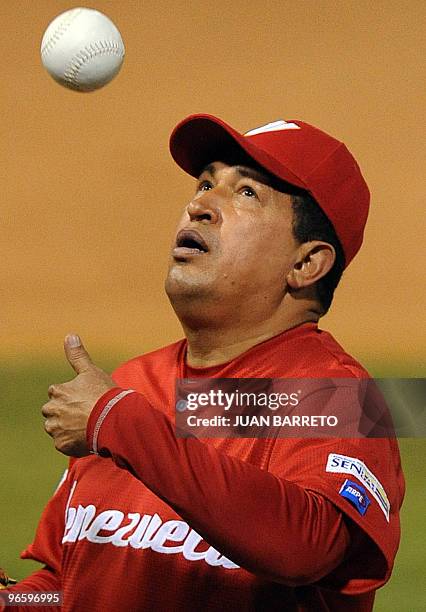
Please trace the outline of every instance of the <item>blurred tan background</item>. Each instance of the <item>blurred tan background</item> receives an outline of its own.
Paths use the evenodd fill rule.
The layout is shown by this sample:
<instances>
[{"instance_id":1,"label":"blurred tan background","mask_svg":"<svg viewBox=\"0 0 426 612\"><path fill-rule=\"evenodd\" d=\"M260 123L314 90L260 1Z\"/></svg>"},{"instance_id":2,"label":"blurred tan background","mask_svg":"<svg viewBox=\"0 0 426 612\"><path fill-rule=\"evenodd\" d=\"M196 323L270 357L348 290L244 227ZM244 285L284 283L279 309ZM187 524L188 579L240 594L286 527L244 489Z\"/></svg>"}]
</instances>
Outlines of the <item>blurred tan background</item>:
<instances>
[{"instance_id":1,"label":"blurred tan background","mask_svg":"<svg viewBox=\"0 0 426 612\"><path fill-rule=\"evenodd\" d=\"M0 178L2 198L2 278L0 355L9 359L61 354L62 336L69 330L78 330L91 348L126 358L177 339L182 333L163 291L163 279L176 219L193 191L192 180L175 166L168 152L168 135L175 124L186 115L198 111L217 114L242 131L278 118L301 118L320 127L346 142L360 163L372 193L372 206L364 247L346 273L330 315L323 322L347 348L367 364L386 359L414 373L426 346L423 299L425 290L424 214L424 29L425 3L421 1L292 1L219 0L209 3L194 0L94 1L89 5L108 14L119 27L126 45L126 59L119 77L103 90L85 95L61 88L45 73L38 55L43 30L57 14L76 5L61 1L0 0L2 43Z\"/></svg>"},{"instance_id":2,"label":"blurred tan background","mask_svg":"<svg viewBox=\"0 0 426 612\"><path fill-rule=\"evenodd\" d=\"M84 95L61 88L43 71L38 52L45 27L57 15L77 4L50 0L0 0L2 66L0 100L0 188L1 192L0 411L0 564L18 579L28 574L37 564L18 560L19 553L31 540L41 512L67 462L43 432L40 411L49 384L72 376L62 354L62 339L67 331L79 331L98 364L109 369L125 359L178 339L182 332L163 291L163 280L176 221L193 191L193 180L175 166L168 152L168 137L176 122L195 111L217 114L242 131L276 119L301 118L344 140L360 163L372 193L372 206L363 249L348 269L324 325L377 376L424 376L426 337L424 308L426 257L425 253L424 166L425 1L382 0L217 0L211 3L194 0L93 0L89 6L105 12L119 26L126 45L126 59L120 75L101 91ZM425 610L424 573L426 554L423 543L426 496L424 473L426 446L423 439L400 441L408 488L402 514L403 536L392 580L378 595L377 612Z\"/></svg>"}]
</instances>

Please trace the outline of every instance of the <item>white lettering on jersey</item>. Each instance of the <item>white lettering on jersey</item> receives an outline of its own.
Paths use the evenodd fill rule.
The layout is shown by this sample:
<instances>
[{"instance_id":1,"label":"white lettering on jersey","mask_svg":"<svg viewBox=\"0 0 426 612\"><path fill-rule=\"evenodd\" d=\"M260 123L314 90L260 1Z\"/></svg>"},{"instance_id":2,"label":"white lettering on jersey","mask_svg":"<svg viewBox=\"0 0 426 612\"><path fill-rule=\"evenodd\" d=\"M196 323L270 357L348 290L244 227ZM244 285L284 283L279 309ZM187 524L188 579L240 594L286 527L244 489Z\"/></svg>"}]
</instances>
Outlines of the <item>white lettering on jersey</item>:
<instances>
[{"instance_id":1,"label":"white lettering on jersey","mask_svg":"<svg viewBox=\"0 0 426 612\"><path fill-rule=\"evenodd\" d=\"M128 541L122 538L123 536L131 532L136 526L140 520L140 513L130 513L127 515L130 520L128 524L118 529L112 537L111 541L114 545L118 547L123 546L128 546Z\"/></svg>"},{"instance_id":2,"label":"white lettering on jersey","mask_svg":"<svg viewBox=\"0 0 426 612\"><path fill-rule=\"evenodd\" d=\"M135 531L131 537L126 541L126 545L129 545L133 548L137 549L146 548L150 545L144 541L143 537L148 525L153 518L151 515L144 515L139 522ZM154 516L157 517L157 515Z\"/></svg>"},{"instance_id":3,"label":"white lettering on jersey","mask_svg":"<svg viewBox=\"0 0 426 612\"><path fill-rule=\"evenodd\" d=\"M158 531L155 538L152 543L151 548L153 550L167 554L175 553L179 553L183 551L183 545L175 546L165 546L166 541L182 542L188 534L189 529L189 525L183 521L177 520L170 520L163 524Z\"/></svg>"},{"instance_id":4,"label":"white lettering on jersey","mask_svg":"<svg viewBox=\"0 0 426 612\"><path fill-rule=\"evenodd\" d=\"M204 541L201 536L192 529L185 539L183 546L183 556L188 560L200 560L205 558L206 550L202 551L197 551L195 550L198 545Z\"/></svg>"},{"instance_id":5,"label":"white lettering on jersey","mask_svg":"<svg viewBox=\"0 0 426 612\"><path fill-rule=\"evenodd\" d=\"M231 569L238 569L239 567L205 542L199 534L190 528L186 522L179 520L171 520L163 522L158 514L153 515L134 513L128 513L126 517L122 511L112 509L103 511L99 513L93 504L87 506L69 507L66 516L65 532L62 539L62 543L72 543L77 541L86 540L98 544L111 544L118 547L124 547L129 546L135 549L149 549L162 554L183 554L184 558L190 561L199 561L203 560L210 566Z\"/></svg>"},{"instance_id":6,"label":"white lettering on jersey","mask_svg":"<svg viewBox=\"0 0 426 612\"><path fill-rule=\"evenodd\" d=\"M334 453L330 453L328 457L326 468L326 472L343 473L350 474L358 479L371 493L377 501L387 520L389 523L390 503L384 488L380 482L376 477L360 459Z\"/></svg>"},{"instance_id":7,"label":"white lettering on jersey","mask_svg":"<svg viewBox=\"0 0 426 612\"><path fill-rule=\"evenodd\" d=\"M292 122L287 122L283 120L278 120L250 130L243 135L246 136L251 136L267 132L279 131L295 129L302 129L298 125Z\"/></svg>"},{"instance_id":8,"label":"white lettering on jersey","mask_svg":"<svg viewBox=\"0 0 426 612\"><path fill-rule=\"evenodd\" d=\"M82 540L81 533L83 527L83 523L85 520L85 527L92 520L95 514L96 508L92 505L88 505L86 508L80 505L79 505L77 509L71 507L68 509L66 524L68 525L70 522L70 528L67 535L67 541L72 542L76 542L78 538ZM70 513L74 515L71 521L68 516ZM62 541L64 542L64 537ZM85 537L83 534L83 538Z\"/></svg>"},{"instance_id":9,"label":"white lettering on jersey","mask_svg":"<svg viewBox=\"0 0 426 612\"><path fill-rule=\"evenodd\" d=\"M78 539L83 539L86 537L88 541L95 543L104 543L111 542L116 530L122 523L124 516L122 512L115 510L106 510L108 511L101 512L93 521L86 531L85 536L80 535ZM99 535L99 531L110 531L114 532L112 535L104 536Z\"/></svg>"},{"instance_id":10,"label":"white lettering on jersey","mask_svg":"<svg viewBox=\"0 0 426 612\"><path fill-rule=\"evenodd\" d=\"M68 509L70 505L71 501L73 495L77 484L77 480L75 480L72 486L68 497L66 506L65 511L65 522L67 519L67 515Z\"/></svg>"},{"instance_id":11,"label":"white lettering on jersey","mask_svg":"<svg viewBox=\"0 0 426 612\"><path fill-rule=\"evenodd\" d=\"M59 490L67 478L68 473L68 469L65 469L64 473L63 473L61 478L55 489L54 494Z\"/></svg>"}]
</instances>

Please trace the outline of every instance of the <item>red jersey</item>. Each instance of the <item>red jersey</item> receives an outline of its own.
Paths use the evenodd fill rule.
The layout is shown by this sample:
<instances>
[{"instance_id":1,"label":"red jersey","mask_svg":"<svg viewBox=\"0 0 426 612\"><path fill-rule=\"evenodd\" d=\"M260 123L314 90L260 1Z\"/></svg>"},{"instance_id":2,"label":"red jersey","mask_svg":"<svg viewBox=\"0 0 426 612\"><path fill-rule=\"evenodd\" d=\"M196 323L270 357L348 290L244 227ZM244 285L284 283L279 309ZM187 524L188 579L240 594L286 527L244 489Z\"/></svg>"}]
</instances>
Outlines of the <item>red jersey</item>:
<instances>
[{"instance_id":1,"label":"red jersey","mask_svg":"<svg viewBox=\"0 0 426 612\"><path fill-rule=\"evenodd\" d=\"M71 460L67 476L45 509L34 541L21 556L38 560L46 565L11 590L63 590L63 612L163 611L274 610L305 611L336 610L371 611L376 590L389 578L399 541L399 510L405 488L395 439L312 439L246 438L218 439L176 438L174 431L175 387L176 378L199 377L241 378L366 377L368 373L326 333L310 322L287 331L256 346L226 364L208 368L191 368L186 365L186 340L129 361L113 374L119 388L111 389L98 401L90 416L87 433L89 445L100 454ZM362 511L340 492L348 477L357 491L367 491L369 505Z\"/></svg>"}]
</instances>

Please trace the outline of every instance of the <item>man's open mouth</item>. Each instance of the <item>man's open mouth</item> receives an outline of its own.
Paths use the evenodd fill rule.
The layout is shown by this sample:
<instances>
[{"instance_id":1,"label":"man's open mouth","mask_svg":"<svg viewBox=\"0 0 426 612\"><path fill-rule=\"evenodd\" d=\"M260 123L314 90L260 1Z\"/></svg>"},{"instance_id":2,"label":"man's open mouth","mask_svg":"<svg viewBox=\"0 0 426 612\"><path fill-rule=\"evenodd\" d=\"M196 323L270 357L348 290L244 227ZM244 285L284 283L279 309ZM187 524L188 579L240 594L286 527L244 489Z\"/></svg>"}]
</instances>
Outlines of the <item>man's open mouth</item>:
<instances>
[{"instance_id":1,"label":"man's open mouth","mask_svg":"<svg viewBox=\"0 0 426 612\"><path fill-rule=\"evenodd\" d=\"M190 255L200 255L209 251L207 244L203 237L195 230L181 230L177 235L175 247L173 250L173 255L175 259L185 258Z\"/></svg>"}]
</instances>

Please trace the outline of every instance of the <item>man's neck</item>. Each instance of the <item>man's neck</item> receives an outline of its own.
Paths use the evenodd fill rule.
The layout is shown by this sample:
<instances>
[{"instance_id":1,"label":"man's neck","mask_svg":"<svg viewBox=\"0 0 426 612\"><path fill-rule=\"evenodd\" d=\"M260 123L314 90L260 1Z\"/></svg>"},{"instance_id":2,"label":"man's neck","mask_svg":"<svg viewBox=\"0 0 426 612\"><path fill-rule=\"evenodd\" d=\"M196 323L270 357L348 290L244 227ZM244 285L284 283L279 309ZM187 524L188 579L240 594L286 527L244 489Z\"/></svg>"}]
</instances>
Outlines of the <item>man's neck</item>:
<instances>
[{"instance_id":1,"label":"man's neck","mask_svg":"<svg viewBox=\"0 0 426 612\"><path fill-rule=\"evenodd\" d=\"M303 313L288 320L266 321L249 328L229 327L204 327L196 328L183 326L188 342L187 364L194 367L208 367L228 362L247 351L254 346L288 330L307 322L316 322L319 318L316 312L309 311Z\"/></svg>"}]
</instances>

